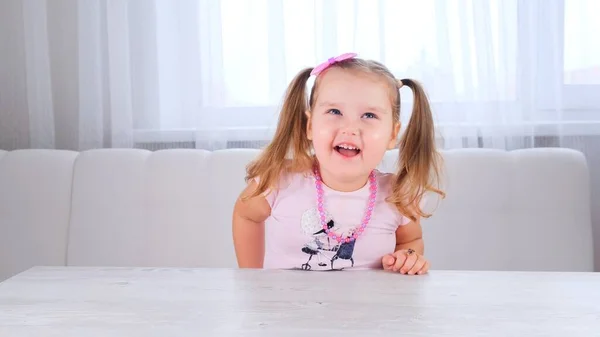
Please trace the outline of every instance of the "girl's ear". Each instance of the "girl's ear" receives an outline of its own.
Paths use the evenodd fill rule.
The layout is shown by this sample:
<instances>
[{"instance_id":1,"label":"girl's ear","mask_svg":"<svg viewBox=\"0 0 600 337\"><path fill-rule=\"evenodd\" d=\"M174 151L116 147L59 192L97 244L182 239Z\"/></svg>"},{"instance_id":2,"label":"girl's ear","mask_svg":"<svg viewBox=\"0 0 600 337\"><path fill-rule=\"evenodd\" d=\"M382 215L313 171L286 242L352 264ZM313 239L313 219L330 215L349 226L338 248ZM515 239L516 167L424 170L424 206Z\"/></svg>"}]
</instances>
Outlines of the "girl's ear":
<instances>
[{"instance_id":1,"label":"girl's ear","mask_svg":"<svg viewBox=\"0 0 600 337\"><path fill-rule=\"evenodd\" d=\"M305 115L307 116L307 129L306 131L308 140L312 141L312 131L311 114L309 110L305 111Z\"/></svg>"},{"instance_id":2,"label":"girl's ear","mask_svg":"<svg viewBox=\"0 0 600 337\"><path fill-rule=\"evenodd\" d=\"M395 123L393 128L391 137L390 141L388 145L388 149L391 150L397 148L398 142L398 135L401 127L401 123L400 122L396 122L398 123Z\"/></svg>"}]
</instances>

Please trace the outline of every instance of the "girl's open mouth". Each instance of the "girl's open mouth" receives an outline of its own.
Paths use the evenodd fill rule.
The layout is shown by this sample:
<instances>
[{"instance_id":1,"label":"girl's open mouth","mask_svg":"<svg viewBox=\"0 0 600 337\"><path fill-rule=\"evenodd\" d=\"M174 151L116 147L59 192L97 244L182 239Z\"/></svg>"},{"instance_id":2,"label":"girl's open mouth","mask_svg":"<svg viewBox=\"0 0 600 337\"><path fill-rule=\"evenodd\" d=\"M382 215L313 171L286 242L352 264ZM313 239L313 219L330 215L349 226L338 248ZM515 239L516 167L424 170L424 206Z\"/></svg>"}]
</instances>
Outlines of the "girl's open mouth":
<instances>
[{"instance_id":1,"label":"girl's open mouth","mask_svg":"<svg viewBox=\"0 0 600 337\"><path fill-rule=\"evenodd\" d=\"M341 144L334 147L334 149L340 154L345 157L351 158L352 157L357 156L360 152L361 150L357 147L353 145L349 144Z\"/></svg>"}]
</instances>

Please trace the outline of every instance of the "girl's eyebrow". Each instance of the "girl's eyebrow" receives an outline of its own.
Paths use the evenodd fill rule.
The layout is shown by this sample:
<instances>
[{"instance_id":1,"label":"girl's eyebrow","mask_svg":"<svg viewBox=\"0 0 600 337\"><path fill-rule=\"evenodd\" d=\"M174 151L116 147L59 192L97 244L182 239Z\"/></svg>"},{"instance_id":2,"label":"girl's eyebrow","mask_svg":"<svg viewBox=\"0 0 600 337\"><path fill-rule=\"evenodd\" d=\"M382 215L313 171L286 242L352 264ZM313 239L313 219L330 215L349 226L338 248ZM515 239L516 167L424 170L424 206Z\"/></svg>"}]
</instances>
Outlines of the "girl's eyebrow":
<instances>
[{"instance_id":1,"label":"girl's eyebrow","mask_svg":"<svg viewBox=\"0 0 600 337\"><path fill-rule=\"evenodd\" d=\"M338 107L342 105L337 103L326 101L319 103L319 107L329 106L333 106Z\"/></svg>"},{"instance_id":2,"label":"girl's eyebrow","mask_svg":"<svg viewBox=\"0 0 600 337\"><path fill-rule=\"evenodd\" d=\"M365 108L365 112L377 112L385 114L389 113L388 109L385 109L379 106L368 106ZM322 107L339 107L343 106L343 104L327 101L323 101L317 106Z\"/></svg>"},{"instance_id":3,"label":"girl's eyebrow","mask_svg":"<svg viewBox=\"0 0 600 337\"><path fill-rule=\"evenodd\" d=\"M380 107L378 106L368 106L367 109L367 111L371 111L378 112L383 114L387 114L388 112L388 110Z\"/></svg>"}]
</instances>

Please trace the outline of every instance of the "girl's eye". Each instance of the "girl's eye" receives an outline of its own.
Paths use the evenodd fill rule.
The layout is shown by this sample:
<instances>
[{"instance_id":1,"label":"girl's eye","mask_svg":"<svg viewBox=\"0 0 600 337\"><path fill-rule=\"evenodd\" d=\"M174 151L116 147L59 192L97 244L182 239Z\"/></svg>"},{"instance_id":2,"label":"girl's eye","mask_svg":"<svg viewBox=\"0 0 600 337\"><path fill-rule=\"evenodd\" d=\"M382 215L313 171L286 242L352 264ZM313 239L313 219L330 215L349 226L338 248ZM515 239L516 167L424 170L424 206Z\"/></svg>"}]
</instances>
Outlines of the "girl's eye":
<instances>
[{"instance_id":1,"label":"girl's eye","mask_svg":"<svg viewBox=\"0 0 600 337\"><path fill-rule=\"evenodd\" d=\"M331 114L337 115L342 113L337 109L331 109L328 112Z\"/></svg>"},{"instance_id":2,"label":"girl's eye","mask_svg":"<svg viewBox=\"0 0 600 337\"><path fill-rule=\"evenodd\" d=\"M364 116L365 117L369 119L373 118L377 118L377 116L373 113L367 112L369 113L365 113Z\"/></svg>"}]
</instances>

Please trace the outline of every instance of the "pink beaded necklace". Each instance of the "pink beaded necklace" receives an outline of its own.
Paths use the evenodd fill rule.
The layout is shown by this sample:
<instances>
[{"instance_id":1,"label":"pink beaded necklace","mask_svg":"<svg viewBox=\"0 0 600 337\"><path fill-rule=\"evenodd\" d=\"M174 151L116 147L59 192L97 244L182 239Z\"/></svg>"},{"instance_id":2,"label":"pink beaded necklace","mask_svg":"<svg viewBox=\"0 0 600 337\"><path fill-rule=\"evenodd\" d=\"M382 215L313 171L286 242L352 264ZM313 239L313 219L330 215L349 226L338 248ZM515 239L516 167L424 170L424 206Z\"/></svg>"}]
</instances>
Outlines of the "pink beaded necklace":
<instances>
[{"instance_id":1,"label":"pink beaded necklace","mask_svg":"<svg viewBox=\"0 0 600 337\"><path fill-rule=\"evenodd\" d=\"M375 202L377 193L377 185L375 173L373 170L369 176L370 190L370 194L367 208L359 228L353 232L353 234L344 238L340 235L336 235L328 226L326 216L323 205L323 188L322 179L318 167L315 165L314 173L315 177L315 183L317 194L317 207L321 223L323 229L331 239L335 240L339 243L344 242L348 243L357 239L364 231L371 218L371 217Z\"/></svg>"}]
</instances>

